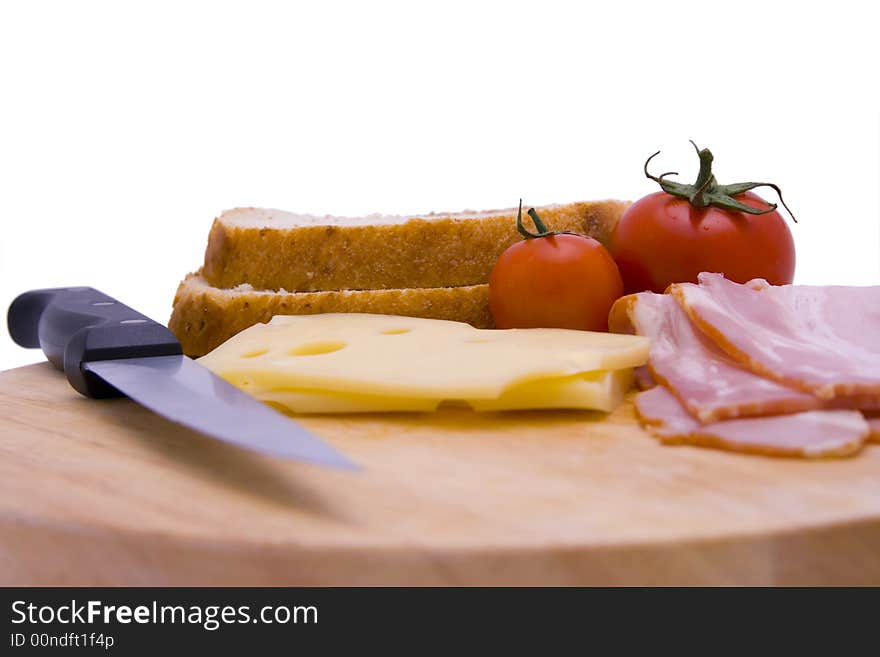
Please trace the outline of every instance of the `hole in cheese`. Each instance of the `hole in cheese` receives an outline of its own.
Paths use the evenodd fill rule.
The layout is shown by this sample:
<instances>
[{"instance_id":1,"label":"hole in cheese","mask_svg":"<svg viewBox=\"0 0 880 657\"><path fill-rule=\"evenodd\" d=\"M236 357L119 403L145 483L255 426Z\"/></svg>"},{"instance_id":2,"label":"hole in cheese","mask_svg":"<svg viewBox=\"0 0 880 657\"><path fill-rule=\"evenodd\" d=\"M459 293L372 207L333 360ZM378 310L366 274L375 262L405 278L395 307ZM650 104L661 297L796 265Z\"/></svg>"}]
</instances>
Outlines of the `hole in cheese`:
<instances>
[{"instance_id":1,"label":"hole in cheese","mask_svg":"<svg viewBox=\"0 0 880 657\"><path fill-rule=\"evenodd\" d=\"M388 335L396 335L403 334L411 332L411 328L393 328L389 329L381 330L381 334Z\"/></svg>"},{"instance_id":2,"label":"hole in cheese","mask_svg":"<svg viewBox=\"0 0 880 657\"><path fill-rule=\"evenodd\" d=\"M242 354L242 358L252 358L260 356L268 353L268 349L259 349L257 350L249 351L249 352Z\"/></svg>"},{"instance_id":3,"label":"hole in cheese","mask_svg":"<svg viewBox=\"0 0 880 657\"><path fill-rule=\"evenodd\" d=\"M347 342L337 341L323 341L319 342L312 342L303 344L291 349L288 353L292 356L303 356L318 355L336 352L347 346Z\"/></svg>"}]
</instances>

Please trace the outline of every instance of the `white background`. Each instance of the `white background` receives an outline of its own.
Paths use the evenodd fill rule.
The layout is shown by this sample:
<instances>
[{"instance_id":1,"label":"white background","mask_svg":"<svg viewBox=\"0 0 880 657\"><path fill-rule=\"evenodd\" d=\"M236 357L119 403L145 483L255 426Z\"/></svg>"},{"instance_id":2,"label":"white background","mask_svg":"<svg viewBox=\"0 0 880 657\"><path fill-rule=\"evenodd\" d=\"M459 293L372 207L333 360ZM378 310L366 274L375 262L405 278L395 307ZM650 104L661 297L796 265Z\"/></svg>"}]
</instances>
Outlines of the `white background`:
<instances>
[{"instance_id":1,"label":"white background","mask_svg":"<svg viewBox=\"0 0 880 657\"><path fill-rule=\"evenodd\" d=\"M688 138L713 149L719 181L770 180L779 183L801 223L793 227L798 255L797 283L880 284L880 51L876 19L867 13L871 3L669 2L556 3L546 2L339 3L193 2L0 2L0 309L26 288L91 284L161 321L167 320L177 282L200 264L211 219L226 207L256 205L320 214L413 213L512 206L520 196L535 204L613 197L635 199L655 189L640 173L645 156L661 148L658 168L679 170L689 182L697 168ZM7 336L5 325L0 341L0 369L40 360L42 354L17 348Z\"/></svg>"}]
</instances>

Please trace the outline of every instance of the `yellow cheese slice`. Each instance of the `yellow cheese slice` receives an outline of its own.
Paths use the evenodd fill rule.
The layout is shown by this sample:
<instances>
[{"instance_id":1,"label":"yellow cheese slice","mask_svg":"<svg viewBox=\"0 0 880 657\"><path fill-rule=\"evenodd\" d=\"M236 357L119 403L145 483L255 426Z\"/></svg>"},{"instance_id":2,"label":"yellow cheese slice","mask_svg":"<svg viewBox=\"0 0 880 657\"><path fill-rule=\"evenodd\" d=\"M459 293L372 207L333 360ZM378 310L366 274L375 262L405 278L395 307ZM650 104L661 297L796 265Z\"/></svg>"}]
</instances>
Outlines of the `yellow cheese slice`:
<instances>
[{"instance_id":1,"label":"yellow cheese slice","mask_svg":"<svg viewBox=\"0 0 880 657\"><path fill-rule=\"evenodd\" d=\"M610 412L622 403L625 394L633 384L633 372L632 367L620 370L590 372L581 374L535 381L513 386L504 392L496 399L477 399L467 400L468 404L477 411L491 411L537 409L590 409Z\"/></svg>"},{"instance_id":2,"label":"yellow cheese slice","mask_svg":"<svg viewBox=\"0 0 880 657\"><path fill-rule=\"evenodd\" d=\"M286 411L305 414L328 413L389 412L432 412L442 403L465 404L478 411L496 411L559 408L570 409L590 409L610 412L622 402L626 392L632 385L633 375L632 368L622 370L593 372L530 382L513 386L504 392L496 399L480 399L470 400L417 398L331 391L284 389L264 389L249 383L241 387L258 399Z\"/></svg>"},{"instance_id":3,"label":"yellow cheese slice","mask_svg":"<svg viewBox=\"0 0 880 657\"><path fill-rule=\"evenodd\" d=\"M646 337L559 329L479 330L460 322L367 314L322 314L307 316L276 316L267 324L258 324L240 333L198 361L234 385L251 385L264 390L319 390L411 399L497 400L507 389L529 382L605 370L617 370L643 365L648 359L649 341Z\"/></svg>"},{"instance_id":4,"label":"yellow cheese slice","mask_svg":"<svg viewBox=\"0 0 880 657\"><path fill-rule=\"evenodd\" d=\"M242 388L258 399L282 410L300 414L343 413L388 412L428 412L435 411L442 400L426 398L410 398L395 396L372 395L347 392L286 389L271 390L259 388L255 386L246 386Z\"/></svg>"}]
</instances>

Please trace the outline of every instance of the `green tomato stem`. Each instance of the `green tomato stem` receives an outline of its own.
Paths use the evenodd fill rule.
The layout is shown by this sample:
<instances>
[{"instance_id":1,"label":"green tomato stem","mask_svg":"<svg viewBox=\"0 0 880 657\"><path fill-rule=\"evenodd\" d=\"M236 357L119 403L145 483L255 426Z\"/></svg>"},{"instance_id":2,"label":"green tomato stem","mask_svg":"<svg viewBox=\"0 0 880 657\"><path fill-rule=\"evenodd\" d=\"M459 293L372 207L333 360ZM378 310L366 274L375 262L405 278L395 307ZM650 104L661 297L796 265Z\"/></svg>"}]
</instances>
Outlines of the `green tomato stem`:
<instances>
[{"instance_id":1,"label":"green tomato stem","mask_svg":"<svg viewBox=\"0 0 880 657\"><path fill-rule=\"evenodd\" d=\"M658 155L660 150L650 156L644 164L644 172L646 176L660 185L664 192L677 197L687 199L694 207L701 208L713 206L754 215L760 215L772 212L779 207L774 203L767 203L768 207L764 209L754 208L734 198L737 195L758 187L770 187L777 193L780 202L796 224L797 220L785 202L780 188L773 183L757 182L749 182L726 185L719 185L712 172L713 154L707 149L701 149L691 140L700 160L700 167L696 181L692 185L688 185L668 180L667 176L679 174L675 172L668 172L655 176L649 173L648 166L652 159Z\"/></svg>"},{"instance_id":2,"label":"green tomato stem","mask_svg":"<svg viewBox=\"0 0 880 657\"><path fill-rule=\"evenodd\" d=\"M526 239L534 239L562 234L575 234L568 231L553 231L549 230L539 216L535 208L530 208L527 213L532 220L535 226L537 232L533 233L526 229L523 223L522 216L522 199L520 199L517 217L517 231Z\"/></svg>"}]
</instances>

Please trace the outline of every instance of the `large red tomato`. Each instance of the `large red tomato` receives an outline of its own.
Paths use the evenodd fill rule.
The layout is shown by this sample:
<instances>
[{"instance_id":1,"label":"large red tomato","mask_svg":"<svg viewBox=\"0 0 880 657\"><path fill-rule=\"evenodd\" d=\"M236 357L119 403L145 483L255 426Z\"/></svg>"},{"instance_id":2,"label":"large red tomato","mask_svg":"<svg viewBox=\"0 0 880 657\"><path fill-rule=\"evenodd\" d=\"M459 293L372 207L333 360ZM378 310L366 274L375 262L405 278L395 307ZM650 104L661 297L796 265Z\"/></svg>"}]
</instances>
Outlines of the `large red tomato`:
<instances>
[{"instance_id":1,"label":"large red tomato","mask_svg":"<svg viewBox=\"0 0 880 657\"><path fill-rule=\"evenodd\" d=\"M538 234L530 234L522 229L521 210L518 225L526 239L511 245L498 259L489 277L489 304L496 328L559 328L606 331L609 311L614 302L623 294L623 285L616 264L606 249L595 239L580 235L551 232L544 227L534 210L529 211L538 229Z\"/></svg>"},{"instance_id":2,"label":"large red tomato","mask_svg":"<svg viewBox=\"0 0 880 657\"><path fill-rule=\"evenodd\" d=\"M672 283L697 281L697 275L704 271L722 273L731 280L742 283L754 278L763 278L775 285L792 283L795 266L795 251L792 235L785 221L775 207L749 191L732 193L757 183L722 186L717 184L711 174L711 152L700 150L702 183L700 177L692 187L648 175L665 188L641 199L627 209L612 234L610 250L618 265L627 294L647 290L662 292ZM702 184L703 197L691 200ZM739 206L746 206L762 214L751 214Z\"/></svg>"}]
</instances>

